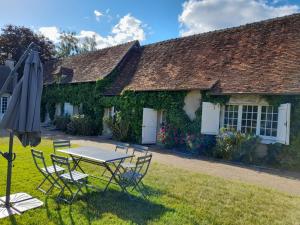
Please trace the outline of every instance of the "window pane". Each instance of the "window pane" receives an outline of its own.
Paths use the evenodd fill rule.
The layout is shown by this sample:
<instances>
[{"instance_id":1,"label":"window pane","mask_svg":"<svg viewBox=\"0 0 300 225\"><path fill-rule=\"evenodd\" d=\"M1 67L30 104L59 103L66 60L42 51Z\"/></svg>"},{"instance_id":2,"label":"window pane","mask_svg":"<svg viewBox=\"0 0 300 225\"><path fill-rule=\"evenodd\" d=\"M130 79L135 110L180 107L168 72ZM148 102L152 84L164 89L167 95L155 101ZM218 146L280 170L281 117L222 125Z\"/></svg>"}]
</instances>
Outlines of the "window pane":
<instances>
[{"instance_id":1,"label":"window pane","mask_svg":"<svg viewBox=\"0 0 300 225\"><path fill-rule=\"evenodd\" d=\"M225 106L225 112L224 123L224 127L230 129L237 130L238 112L238 106L234 105L229 105Z\"/></svg>"},{"instance_id":2,"label":"window pane","mask_svg":"<svg viewBox=\"0 0 300 225\"><path fill-rule=\"evenodd\" d=\"M7 108L8 101L8 97L2 97L1 112L3 114L6 112Z\"/></svg>"},{"instance_id":3,"label":"window pane","mask_svg":"<svg viewBox=\"0 0 300 225\"><path fill-rule=\"evenodd\" d=\"M278 109L273 107L274 106L262 106L261 122L260 127L261 125L260 134L261 135L265 136L276 137L277 135L278 115Z\"/></svg>"},{"instance_id":4,"label":"window pane","mask_svg":"<svg viewBox=\"0 0 300 225\"><path fill-rule=\"evenodd\" d=\"M256 133L257 118L257 114L258 108L257 106L243 106L242 115L242 124L243 128L242 128L241 132L245 133L254 134Z\"/></svg>"}]
</instances>

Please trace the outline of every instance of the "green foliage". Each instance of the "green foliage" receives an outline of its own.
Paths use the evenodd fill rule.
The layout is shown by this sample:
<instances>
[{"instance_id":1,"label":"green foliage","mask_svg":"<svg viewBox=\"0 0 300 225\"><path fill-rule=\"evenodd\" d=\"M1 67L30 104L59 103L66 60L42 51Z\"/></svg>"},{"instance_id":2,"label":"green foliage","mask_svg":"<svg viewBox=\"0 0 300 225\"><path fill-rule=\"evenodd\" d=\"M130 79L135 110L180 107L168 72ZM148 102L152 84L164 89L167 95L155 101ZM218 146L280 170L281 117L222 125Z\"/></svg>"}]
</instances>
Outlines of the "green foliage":
<instances>
[{"instance_id":1,"label":"green foliage","mask_svg":"<svg viewBox=\"0 0 300 225\"><path fill-rule=\"evenodd\" d=\"M57 48L57 56L62 58L77 54L80 52L79 47L79 40L76 36L76 33L74 32L64 32L60 35L59 39L60 39L59 45Z\"/></svg>"},{"instance_id":2,"label":"green foliage","mask_svg":"<svg viewBox=\"0 0 300 225\"><path fill-rule=\"evenodd\" d=\"M6 25L1 29L0 36L0 64L3 64L8 57L8 53L12 54L12 58L15 60L18 60L27 48L31 42L35 43L40 47L40 51L39 49L41 60L44 62L53 59L55 52L55 48L54 44L43 36L39 34L34 33L34 31L28 28L22 26Z\"/></svg>"},{"instance_id":3,"label":"green foliage","mask_svg":"<svg viewBox=\"0 0 300 225\"><path fill-rule=\"evenodd\" d=\"M271 159L273 159L272 164L277 167L298 170L300 170L300 95L289 95L285 96L264 96L270 105L280 106L278 105L286 103L291 103L291 112L290 135L290 145L284 145L278 144L272 145L268 145L268 154L265 160L266 162L271 163Z\"/></svg>"},{"instance_id":4,"label":"green foliage","mask_svg":"<svg viewBox=\"0 0 300 225\"><path fill-rule=\"evenodd\" d=\"M93 121L89 116L81 115L75 115L70 118L70 122L67 124L67 128L66 132L72 135L81 135L88 136L95 135L97 132L97 127L96 127L94 122Z\"/></svg>"},{"instance_id":5,"label":"green foliage","mask_svg":"<svg viewBox=\"0 0 300 225\"><path fill-rule=\"evenodd\" d=\"M83 38L80 48L80 53L84 53L86 52L93 51L97 50L97 44L95 35L91 36L93 37L87 37Z\"/></svg>"},{"instance_id":6,"label":"green foliage","mask_svg":"<svg viewBox=\"0 0 300 225\"><path fill-rule=\"evenodd\" d=\"M107 118L105 121L112 132L113 138L116 140L120 141L124 141L126 140L128 136L129 126L129 122L126 120L122 119L121 114L120 112L117 112L114 116L113 118Z\"/></svg>"},{"instance_id":7,"label":"green foliage","mask_svg":"<svg viewBox=\"0 0 300 225\"><path fill-rule=\"evenodd\" d=\"M205 102L210 102L216 104L224 105L228 103L230 99L230 96L228 95L212 95L207 91L202 91L202 101Z\"/></svg>"},{"instance_id":8,"label":"green foliage","mask_svg":"<svg viewBox=\"0 0 300 225\"><path fill-rule=\"evenodd\" d=\"M118 70L114 70L110 75L103 79L96 82L76 84L56 84L45 87L42 100L42 109L47 107L50 114L50 118L53 118L55 110L55 103L60 103L69 102L73 105L83 104L83 113L91 118L99 129L96 134L100 134L102 130L102 120L105 107L106 108L114 106L123 120L128 122L128 131L121 135L123 141L141 142L142 124L143 108L152 108L158 110L164 110L166 113L167 124L176 130L176 135L170 128L165 135L164 145L171 148L184 145L189 149L207 154L212 154L209 150L202 146L209 146L210 149L214 144L214 139L205 137L200 134L201 128L201 106L196 112L196 119L191 121L183 110L184 104L184 99L187 93L186 91L174 91L140 92L126 91L119 96L104 96L103 94L106 88L110 86L112 82L118 74ZM271 159L276 159L276 166L286 168L300 169L300 96L264 96L270 105L279 106L280 104L288 102L292 104L291 118L290 145L280 145L280 151L277 151L277 145L268 145L268 155L261 161L270 163ZM249 162L257 160L252 153L254 152L253 147L255 143L248 146L248 150L243 152L239 151L238 155L225 154L225 158L229 158ZM222 104L226 104L229 100L229 96L214 96L210 95L206 92L202 92L202 101L207 101Z\"/></svg>"},{"instance_id":9,"label":"green foliage","mask_svg":"<svg viewBox=\"0 0 300 225\"><path fill-rule=\"evenodd\" d=\"M214 154L216 157L228 160L236 160L243 161L252 162L255 156L255 151L258 146L259 142L259 138L257 136L253 136L248 134L243 134L239 132L235 131L231 131L226 129L221 129L220 133L216 138L216 146Z\"/></svg>"},{"instance_id":10,"label":"green foliage","mask_svg":"<svg viewBox=\"0 0 300 225\"><path fill-rule=\"evenodd\" d=\"M68 116L58 116L56 117L55 117L54 121L54 125L55 125L57 129L64 131L67 131L67 125L68 125L70 121L70 117Z\"/></svg>"}]
</instances>

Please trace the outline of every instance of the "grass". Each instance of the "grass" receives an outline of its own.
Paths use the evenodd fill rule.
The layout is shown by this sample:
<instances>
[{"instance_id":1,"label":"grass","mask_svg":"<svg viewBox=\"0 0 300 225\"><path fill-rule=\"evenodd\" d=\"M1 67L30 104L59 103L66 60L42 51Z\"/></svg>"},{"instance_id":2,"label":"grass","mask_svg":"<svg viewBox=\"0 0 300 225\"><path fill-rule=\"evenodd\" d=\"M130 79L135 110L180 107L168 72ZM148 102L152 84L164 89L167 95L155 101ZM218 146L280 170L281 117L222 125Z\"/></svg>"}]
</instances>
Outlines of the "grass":
<instances>
[{"instance_id":1,"label":"grass","mask_svg":"<svg viewBox=\"0 0 300 225\"><path fill-rule=\"evenodd\" d=\"M292 196L271 190L236 182L229 181L211 176L193 173L159 164L153 163L145 182L152 194L148 202L134 195L132 201L120 192L118 188L113 188L105 195L92 191L84 197L80 197L73 205L60 204L55 201L56 190L51 196L47 197L35 189L41 178L34 166L29 149L23 149L15 139L15 151L17 155L13 170L13 185L12 192L26 192L44 201L44 207L26 212L22 215L0 220L0 224L39 224L43 225L50 224L77 224L81 225L88 224L226 224L230 225L241 224L285 224L300 224L300 197ZM6 164L5 159L0 158L0 196L5 194ZM52 146L50 141L44 139L37 149L42 149L48 156L52 151ZM3 137L0 141L0 147L2 151L7 148L8 139ZM92 166L84 165L90 173L97 174L98 168Z\"/></svg>"}]
</instances>

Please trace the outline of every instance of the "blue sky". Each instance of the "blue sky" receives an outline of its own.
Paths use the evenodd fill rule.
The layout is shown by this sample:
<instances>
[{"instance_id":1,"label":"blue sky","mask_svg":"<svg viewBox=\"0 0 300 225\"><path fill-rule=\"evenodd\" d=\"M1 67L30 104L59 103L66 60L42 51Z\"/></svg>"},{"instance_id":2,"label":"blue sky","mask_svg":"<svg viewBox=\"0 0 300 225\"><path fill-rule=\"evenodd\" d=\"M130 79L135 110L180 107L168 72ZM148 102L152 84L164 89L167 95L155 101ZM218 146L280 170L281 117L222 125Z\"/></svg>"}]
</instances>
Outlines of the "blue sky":
<instances>
[{"instance_id":1,"label":"blue sky","mask_svg":"<svg viewBox=\"0 0 300 225\"><path fill-rule=\"evenodd\" d=\"M131 40L138 39L144 44L151 43L177 37L233 26L269 18L286 15L300 11L300 0L190 0L87 0L28 0L24 1L18 0L0 0L1 13L0 20L0 28L7 24L22 25L33 28L36 32L40 32L55 42L58 42L59 33L64 30L77 32L79 38L83 38L87 36L95 36L98 44L99 48L122 43Z\"/></svg>"}]
</instances>

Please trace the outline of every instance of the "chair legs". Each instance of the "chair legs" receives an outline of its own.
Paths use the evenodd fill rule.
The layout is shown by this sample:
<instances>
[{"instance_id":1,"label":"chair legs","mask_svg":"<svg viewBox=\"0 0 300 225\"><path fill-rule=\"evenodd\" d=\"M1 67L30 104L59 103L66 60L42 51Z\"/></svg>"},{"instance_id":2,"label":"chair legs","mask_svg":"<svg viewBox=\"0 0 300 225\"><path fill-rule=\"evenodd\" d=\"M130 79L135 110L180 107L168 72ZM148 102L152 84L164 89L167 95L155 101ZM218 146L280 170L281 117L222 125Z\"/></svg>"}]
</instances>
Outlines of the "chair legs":
<instances>
[{"instance_id":1,"label":"chair legs","mask_svg":"<svg viewBox=\"0 0 300 225\"><path fill-rule=\"evenodd\" d=\"M84 194L83 189L82 191L82 186L85 186L86 188L86 190L88 190L86 185L87 181L81 182L79 182L73 183L76 188L76 191L72 191L71 187L67 184L69 183L67 182L62 179L60 180L63 182L63 186L57 197L57 200L60 200L65 202L69 204L72 204L75 199L79 193ZM62 196L64 195L66 188L71 195L68 199Z\"/></svg>"},{"instance_id":2,"label":"chair legs","mask_svg":"<svg viewBox=\"0 0 300 225\"><path fill-rule=\"evenodd\" d=\"M42 174L44 175L44 179L42 181L37 187L37 189L41 191L42 192L47 195L48 194L52 191L54 187L61 188L59 184L55 178L48 174L49 175ZM46 190L45 191L42 187L46 181L47 181L51 184L49 188Z\"/></svg>"},{"instance_id":3,"label":"chair legs","mask_svg":"<svg viewBox=\"0 0 300 225\"><path fill-rule=\"evenodd\" d=\"M138 192L143 196L143 198L147 199L147 196L149 196L149 194L147 190L145 189L147 189L145 185L144 185L142 181L138 181L140 182L135 182L135 184L131 190L132 191L136 190Z\"/></svg>"}]
</instances>

